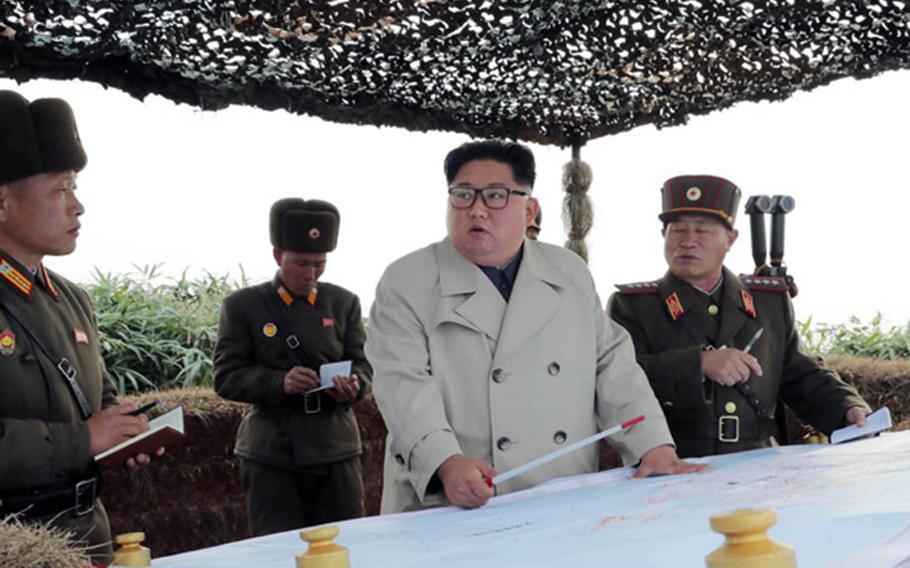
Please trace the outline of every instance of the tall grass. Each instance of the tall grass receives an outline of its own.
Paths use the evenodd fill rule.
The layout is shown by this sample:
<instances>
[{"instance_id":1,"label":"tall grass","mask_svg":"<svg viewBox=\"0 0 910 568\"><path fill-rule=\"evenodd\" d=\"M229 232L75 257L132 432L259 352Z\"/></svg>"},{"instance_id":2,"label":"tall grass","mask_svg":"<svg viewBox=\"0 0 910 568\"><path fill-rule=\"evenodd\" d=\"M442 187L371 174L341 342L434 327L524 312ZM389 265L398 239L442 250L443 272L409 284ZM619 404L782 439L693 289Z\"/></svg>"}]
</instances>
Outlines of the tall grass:
<instances>
[{"instance_id":1,"label":"tall grass","mask_svg":"<svg viewBox=\"0 0 910 568\"><path fill-rule=\"evenodd\" d=\"M877 314L870 322L864 323L854 316L850 318L846 324L829 324L823 323L813 324L811 316L807 321L799 322L797 327L804 344L812 351L822 355L849 355L885 359L910 358L910 323L903 326L885 326L881 314Z\"/></svg>"},{"instance_id":2,"label":"tall grass","mask_svg":"<svg viewBox=\"0 0 910 568\"><path fill-rule=\"evenodd\" d=\"M195 386L212 386L212 355L216 341L221 302L228 293L246 284L246 275L242 274L240 283L223 276L209 274L193 279L188 278L185 271L179 278L168 278L159 274L159 265L138 267L134 273L120 275L96 271L93 282L85 286L94 303L100 332L101 350L110 372L121 393L139 392L159 388L171 388Z\"/></svg>"}]
</instances>

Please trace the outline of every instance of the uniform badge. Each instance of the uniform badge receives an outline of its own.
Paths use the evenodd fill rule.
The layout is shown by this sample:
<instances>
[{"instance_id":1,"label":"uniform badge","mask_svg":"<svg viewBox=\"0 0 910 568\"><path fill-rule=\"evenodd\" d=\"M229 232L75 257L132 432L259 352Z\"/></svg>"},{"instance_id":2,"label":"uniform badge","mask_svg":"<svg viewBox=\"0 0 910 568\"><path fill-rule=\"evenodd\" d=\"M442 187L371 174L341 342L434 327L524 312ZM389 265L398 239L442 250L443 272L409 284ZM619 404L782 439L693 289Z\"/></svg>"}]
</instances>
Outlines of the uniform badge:
<instances>
[{"instance_id":1,"label":"uniform badge","mask_svg":"<svg viewBox=\"0 0 910 568\"><path fill-rule=\"evenodd\" d=\"M7 357L13 355L15 348L15 333L8 329L0 332L0 355Z\"/></svg>"},{"instance_id":2,"label":"uniform badge","mask_svg":"<svg viewBox=\"0 0 910 568\"><path fill-rule=\"evenodd\" d=\"M85 331L77 328L74 328L73 332L75 340L77 344L88 344L89 340L87 335Z\"/></svg>"},{"instance_id":3,"label":"uniform badge","mask_svg":"<svg viewBox=\"0 0 910 568\"><path fill-rule=\"evenodd\" d=\"M665 299L665 303L672 319L675 321L685 313L677 293L673 293Z\"/></svg>"},{"instance_id":4,"label":"uniform badge","mask_svg":"<svg viewBox=\"0 0 910 568\"><path fill-rule=\"evenodd\" d=\"M269 322L263 325L262 330L263 335L270 338L275 336L278 330L276 324Z\"/></svg>"},{"instance_id":5,"label":"uniform badge","mask_svg":"<svg viewBox=\"0 0 910 568\"><path fill-rule=\"evenodd\" d=\"M318 290L314 289L307 294L307 298L306 298L309 305L314 306L316 302L317 296L317 291Z\"/></svg>"},{"instance_id":6,"label":"uniform badge","mask_svg":"<svg viewBox=\"0 0 910 568\"><path fill-rule=\"evenodd\" d=\"M686 192L686 198L690 201L698 201L702 195L702 190L698 187L694 186L689 188Z\"/></svg>"},{"instance_id":7,"label":"uniform badge","mask_svg":"<svg viewBox=\"0 0 910 568\"><path fill-rule=\"evenodd\" d=\"M756 318L757 314L754 305L752 296L744 290L741 291L743 303L743 307L746 313L750 315L752 318Z\"/></svg>"},{"instance_id":8,"label":"uniform badge","mask_svg":"<svg viewBox=\"0 0 910 568\"><path fill-rule=\"evenodd\" d=\"M331 318L324 318L323 317L322 324L324 328L333 327L334 325L334 320Z\"/></svg>"},{"instance_id":9,"label":"uniform badge","mask_svg":"<svg viewBox=\"0 0 910 568\"><path fill-rule=\"evenodd\" d=\"M294 300L293 296L291 295L283 285L278 287L277 292L279 296L286 306L290 306Z\"/></svg>"}]
</instances>

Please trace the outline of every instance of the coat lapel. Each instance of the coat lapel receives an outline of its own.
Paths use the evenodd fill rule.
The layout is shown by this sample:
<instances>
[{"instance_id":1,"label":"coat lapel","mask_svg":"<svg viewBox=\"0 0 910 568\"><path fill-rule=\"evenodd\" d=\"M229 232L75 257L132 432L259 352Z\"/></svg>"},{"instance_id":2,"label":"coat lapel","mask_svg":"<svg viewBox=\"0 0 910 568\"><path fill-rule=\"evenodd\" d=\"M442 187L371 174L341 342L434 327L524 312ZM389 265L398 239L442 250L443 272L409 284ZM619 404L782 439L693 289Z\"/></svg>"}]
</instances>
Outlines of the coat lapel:
<instances>
[{"instance_id":1,"label":"coat lapel","mask_svg":"<svg viewBox=\"0 0 910 568\"><path fill-rule=\"evenodd\" d=\"M560 297L558 290L566 286L565 276L548 262L539 245L526 240L520 267L504 317L500 339L494 358L497 362L503 360L519 348L554 316L559 307Z\"/></svg>"},{"instance_id":2,"label":"coat lapel","mask_svg":"<svg viewBox=\"0 0 910 568\"><path fill-rule=\"evenodd\" d=\"M478 267L463 257L446 237L437 248L437 259L440 277L441 299L438 315L437 323L449 322L472 328L485 334L494 340L498 338L502 322L502 317L505 301L489 280Z\"/></svg>"},{"instance_id":3,"label":"coat lapel","mask_svg":"<svg viewBox=\"0 0 910 568\"><path fill-rule=\"evenodd\" d=\"M743 292L749 293L740 280L729 269L724 268L724 285L721 318L717 344L739 349L743 348L748 340L760 326L756 319L746 311L743 296Z\"/></svg>"}]
</instances>

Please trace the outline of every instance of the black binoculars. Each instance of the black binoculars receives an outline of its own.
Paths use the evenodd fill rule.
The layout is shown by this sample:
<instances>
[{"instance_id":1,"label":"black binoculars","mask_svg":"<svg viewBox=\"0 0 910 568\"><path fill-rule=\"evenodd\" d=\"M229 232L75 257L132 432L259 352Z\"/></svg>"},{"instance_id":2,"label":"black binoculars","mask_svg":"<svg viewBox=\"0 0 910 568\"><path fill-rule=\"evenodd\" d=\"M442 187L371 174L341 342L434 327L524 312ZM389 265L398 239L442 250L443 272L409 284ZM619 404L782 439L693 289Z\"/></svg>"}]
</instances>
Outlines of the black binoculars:
<instances>
[{"instance_id":1,"label":"black binoculars","mask_svg":"<svg viewBox=\"0 0 910 568\"><path fill-rule=\"evenodd\" d=\"M772 197L765 195L750 196L745 205L745 211L750 217L750 223L753 259L755 263L755 275L787 277L786 266L783 261L784 251L785 225L785 216L795 208L795 201L793 197L786 195L776 195ZM770 262L767 261L768 252L767 248L764 217L765 213L771 215L771 241Z\"/></svg>"}]
</instances>

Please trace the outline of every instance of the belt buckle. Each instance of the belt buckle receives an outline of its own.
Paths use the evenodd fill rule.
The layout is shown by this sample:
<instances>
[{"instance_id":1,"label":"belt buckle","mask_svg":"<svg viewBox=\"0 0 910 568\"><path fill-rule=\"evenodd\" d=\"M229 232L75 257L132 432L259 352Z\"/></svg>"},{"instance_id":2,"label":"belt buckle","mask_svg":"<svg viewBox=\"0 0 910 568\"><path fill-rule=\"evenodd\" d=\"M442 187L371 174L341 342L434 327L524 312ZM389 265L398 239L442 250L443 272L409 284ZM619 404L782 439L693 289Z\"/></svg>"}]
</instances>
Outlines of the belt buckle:
<instances>
[{"instance_id":1,"label":"belt buckle","mask_svg":"<svg viewBox=\"0 0 910 568\"><path fill-rule=\"evenodd\" d=\"M720 442L733 443L740 441L740 417L735 415L726 415L720 417L718 421L718 438ZM728 427L733 429L733 435L728 435L727 431Z\"/></svg>"},{"instance_id":2,"label":"belt buckle","mask_svg":"<svg viewBox=\"0 0 910 568\"><path fill-rule=\"evenodd\" d=\"M96 478L86 479L75 484L75 488L74 511L76 516L83 516L92 512L95 506L96 490Z\"/></svg>"},{"instance_id":3,"label":"belt buckle","mask_svg":"<svg viewBox=\"0 0 910 568\"><path fill-rule=\"evenodd\" d=\"M321 410L321 399L319 393L314 393L310 394L304 395L305 411L306 414L318 414ZM315 400L315 406L310 404L312 400Z\"/></svg>"}]
</instances>

